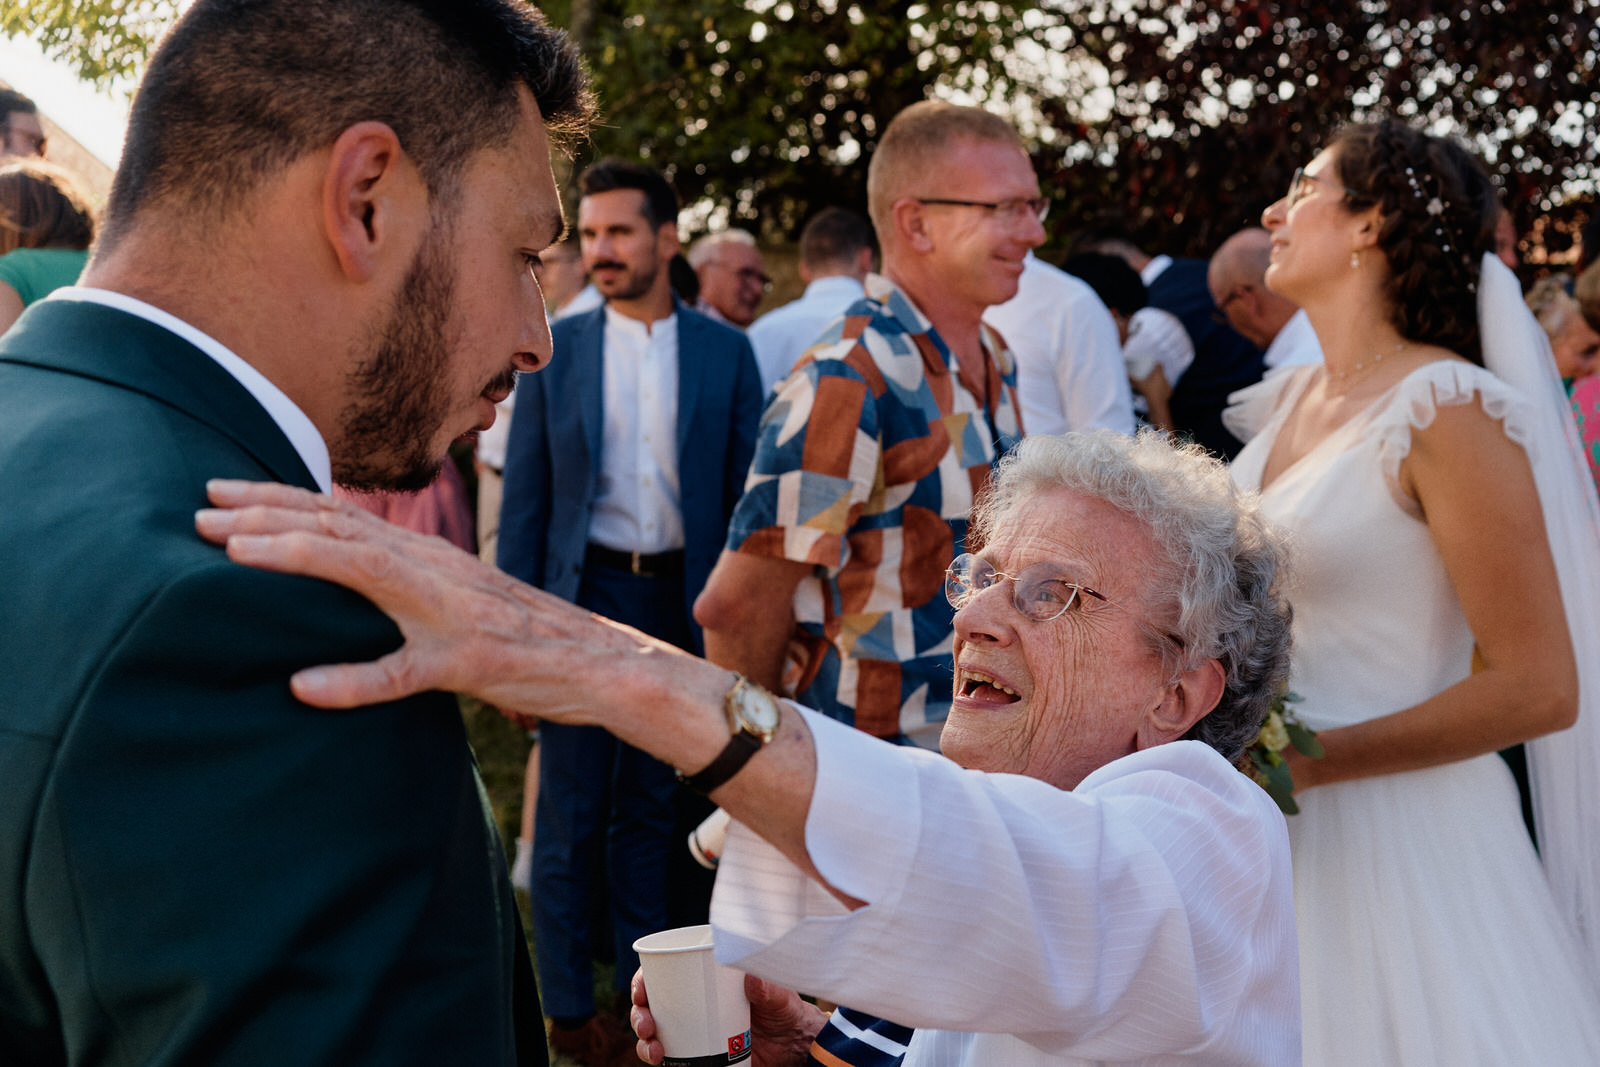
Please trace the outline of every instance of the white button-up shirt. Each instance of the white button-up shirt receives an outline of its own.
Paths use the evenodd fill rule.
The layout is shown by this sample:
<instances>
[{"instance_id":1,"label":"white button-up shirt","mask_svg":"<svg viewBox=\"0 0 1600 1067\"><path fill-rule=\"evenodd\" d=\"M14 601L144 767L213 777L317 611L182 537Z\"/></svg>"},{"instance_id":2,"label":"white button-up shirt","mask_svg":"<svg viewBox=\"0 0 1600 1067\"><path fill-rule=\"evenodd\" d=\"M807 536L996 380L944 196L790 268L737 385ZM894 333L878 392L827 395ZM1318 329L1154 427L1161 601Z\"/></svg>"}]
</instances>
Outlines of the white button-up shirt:
<instances>
[{"instance_id":1,"label":"white button-up shirt","mask_svg":"<svg viewBox=\"0 0 1600 1067\"><path fill-rule=\"evenodd\" d=\"M684 548L676 433L679 367L676 313L647 325L607 307L605 311L603 373L603 436L598 489L592 508L589 541L620 551L652 553Z\"/></svg>"}]
</instances>

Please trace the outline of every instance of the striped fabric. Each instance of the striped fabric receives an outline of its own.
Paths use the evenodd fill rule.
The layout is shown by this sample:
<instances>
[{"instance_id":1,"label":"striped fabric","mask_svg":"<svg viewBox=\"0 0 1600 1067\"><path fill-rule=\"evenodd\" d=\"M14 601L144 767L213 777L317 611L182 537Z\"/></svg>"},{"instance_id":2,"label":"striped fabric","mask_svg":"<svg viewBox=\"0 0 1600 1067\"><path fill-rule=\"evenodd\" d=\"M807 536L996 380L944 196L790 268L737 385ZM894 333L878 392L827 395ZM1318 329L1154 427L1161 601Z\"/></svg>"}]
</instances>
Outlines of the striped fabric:
<instances>
[{"instance_id":1,"label":"striped fabric","mask_svg":"<svg viewBox=\"0 0 1600 1067\"><path fill-rule=\"evenodd\" d=\"M866 296L829 327L774 396L764 414L751 473L729 529L729 550L817 564L818 577L801 583L793 603L797 622L815 643L800 702L879 737L934 747L951 699L952 611L941 594L944 569L963 546L972 498L987 482L992 464L1021 437L1013 359L996 334L984 327L986 382L970 381L924 315L886 279L869 276Z\"/></svg>"},{"instance_id":2,"label":"striped fabric","mask_svg":"<svg viewBox=\"0 0 1600 1067\"><path fill-rule=\"evenodd\" d=\"M906 1055L914 1030L853 1009L839 1008L831 1014L824 1028L818 1033L808 1056L807 1063L825 1067L899 1067Z\"/></svg>"}]
</instances>

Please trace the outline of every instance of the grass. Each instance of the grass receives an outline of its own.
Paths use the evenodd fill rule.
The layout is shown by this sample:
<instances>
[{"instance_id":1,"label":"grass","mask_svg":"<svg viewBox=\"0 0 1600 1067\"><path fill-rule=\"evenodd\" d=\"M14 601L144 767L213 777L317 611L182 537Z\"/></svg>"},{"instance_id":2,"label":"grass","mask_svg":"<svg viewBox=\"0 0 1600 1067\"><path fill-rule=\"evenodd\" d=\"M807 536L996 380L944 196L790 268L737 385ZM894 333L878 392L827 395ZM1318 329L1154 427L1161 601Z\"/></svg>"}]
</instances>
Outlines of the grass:
<instances>
[{"instance_id":1,"label":"grass","mask_svg":"<svg viewBox=\"0 0 1600 1067\"><path fill-rule=\"evenodd\" d=\"M464 722L507 854L508 865L514 854L514 843L519 832L526 761L532 744L527 732L506 719L491 707L469 697L460 697L460 704ZM597 962L595 969L596 1004L607 1003L611 993L611 967ZM530 911L527 895L518 890L524 931L536 961L537 948L531 927ZM564 1067L576 1062L551 1053L552 1067Z\"/></svg>"}]
</instances>

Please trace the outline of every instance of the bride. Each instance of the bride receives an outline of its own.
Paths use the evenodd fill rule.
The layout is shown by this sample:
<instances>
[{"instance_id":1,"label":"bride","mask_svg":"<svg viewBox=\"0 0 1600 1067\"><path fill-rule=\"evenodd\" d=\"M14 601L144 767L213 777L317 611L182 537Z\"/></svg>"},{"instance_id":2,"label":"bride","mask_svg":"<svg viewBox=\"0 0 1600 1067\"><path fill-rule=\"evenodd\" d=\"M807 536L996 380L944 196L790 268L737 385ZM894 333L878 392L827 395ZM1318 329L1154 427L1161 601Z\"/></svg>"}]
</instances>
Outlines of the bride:
<instances>
[{"instance_id":1,"label":"bride","mask_svg":"<svg viewBox=\"0 0 1600 1067\"><path fill-rule=\"evenodd\" d=\"M1559 382L1510 272L1481 255L1491 247L1498 202L1482 167L1461 147L1388 121L1348 128L1302 170L1262 220L1273 236L1268 285L1304 307L1321 341L1326 363L1271 378L1258 389L1275 392L1271 417L1234 464L1235 480L1262 493L1264 512L1289 531L1293 544L1297 713L1320 733L1326 757L1292 762L1301 814L1292 819L1306 1065L1600 1063L1600 996L1594 980L1596 954L1584 941L1593 891L1596 722L1578 719L1580 677L1600 656L1598 632L1567 617L1592 599L1600 540L1560 429ZM1554 733L1531 748L1544 867L1524 828L1515 785L1495 750ZM1584 677L1583 698L1594 706L1596 678Z\"/></svg>"}]
</instances>

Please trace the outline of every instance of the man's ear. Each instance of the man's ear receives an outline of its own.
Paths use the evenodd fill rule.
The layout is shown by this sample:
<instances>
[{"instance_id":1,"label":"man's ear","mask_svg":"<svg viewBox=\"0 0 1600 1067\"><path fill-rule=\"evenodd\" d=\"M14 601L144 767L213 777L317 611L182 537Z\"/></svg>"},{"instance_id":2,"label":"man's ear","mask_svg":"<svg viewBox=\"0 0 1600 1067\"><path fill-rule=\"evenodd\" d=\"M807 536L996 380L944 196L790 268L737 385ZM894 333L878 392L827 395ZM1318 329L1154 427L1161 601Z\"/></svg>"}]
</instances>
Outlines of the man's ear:
<instances>
[{"instance_id":1,"label":"man's ear","mask_svg":"<svg viewBox=\"0 0 1600 1067\"><path fill-rule=\"evenodd\" d=\"M1207 659L1195 668L1181 674L1161 690L1160 701L1149 711L1139 725L1136 747L1142 750L1180 739L1202 718L1217 706L1225 687L1225 672L1217 659Z\"/></svg>"},{"instance_id":2,"label":"man's ear","mask_svg":"<svg viewBox=\"0 0 1600 1067\"><path fill-rule=\"evenodd\" d=\"M657 260L664 263L669 262L677 255L681 248L681 243L676 222L670 220L661 224L656 233Z\"/></svg>"},{"instance_id":3,"label":"man's ear","mask_svg":"<svg viewBox=\"0 0 1600 1067\"><path fill-rule=\"evenodd\" d=\"M932 236L926 224L927 216L921 203L910 197L904 197L894 202L891 208L891 216L896 234L901 242L908 248L924 253L931 251L933 247Z\"/></svg>"},{"instance_id":4,"label":"man's ear","mask_svg":"<svg viewBox=\"0 0 1600 1067\"><path fill-rule=\"evenodd\" d=\"M370 121L350 126L332 144L323 183L321 201L324 234L343 273L352 281L368 282L377 274L391 248L412 246L406 231L420 215L425 220L428 207L426 189L414 165L405 154L393 129L385 123Z\"/></svg>"}]
</instances>

